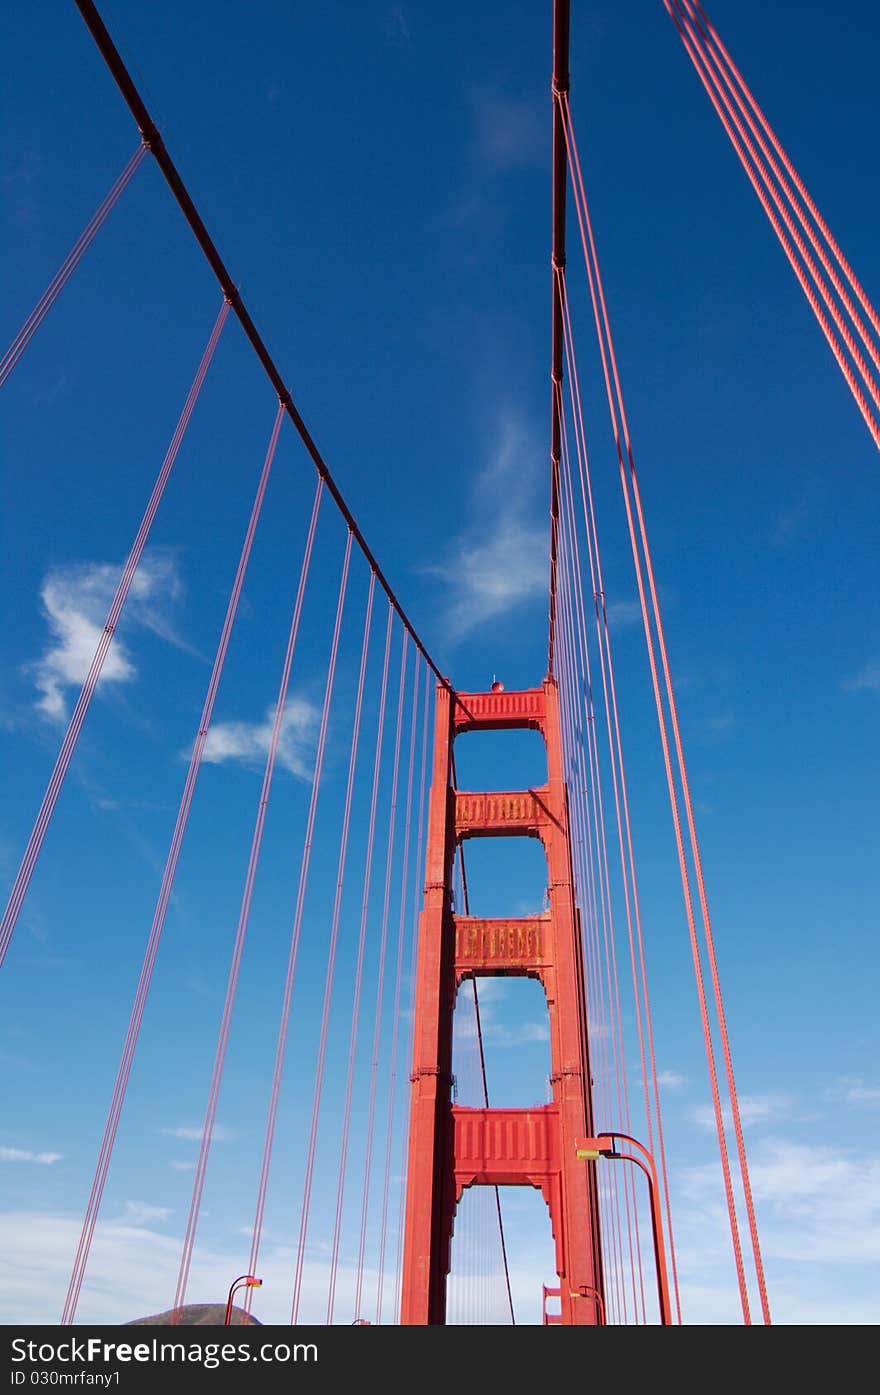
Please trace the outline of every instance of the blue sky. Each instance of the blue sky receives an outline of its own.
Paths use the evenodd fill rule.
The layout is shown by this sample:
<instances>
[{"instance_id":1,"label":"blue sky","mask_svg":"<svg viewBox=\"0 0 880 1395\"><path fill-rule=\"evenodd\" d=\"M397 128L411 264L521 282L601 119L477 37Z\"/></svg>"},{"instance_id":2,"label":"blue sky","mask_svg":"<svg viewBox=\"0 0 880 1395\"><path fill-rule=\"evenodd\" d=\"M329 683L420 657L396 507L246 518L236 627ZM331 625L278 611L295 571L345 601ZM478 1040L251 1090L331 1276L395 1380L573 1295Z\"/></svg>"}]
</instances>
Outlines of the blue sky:
<instances>
[{"instance_id":1,"label":"blue sky","mask_svg":"<svg viewBox=\"0 0 880 1395\"><path fill-rule=\"evenodd\" d=\"M878 691L876 453L811 315L660 3L574 0L572 96L667 623L749 1146L773 1313L782 1321L867 1321L877 1314L880 1079L876 1067ZM549 4L187 4L152 11L114 0L103 8L113 32L307 422L383 566L443 671L461 688L530 686L544 676L550 282L549 286ZM218 628L275 411L272 396L234 324L224 332L94 704L0 983L2 1320L54 1320L60 1308ZM10 884L74 698L84 645L123 561L219 304L215 287L157 172L144 163L4 391L0 868ZM123 1321L169 1305L273 704L313 489L313 471L289 426L284 427L203 768L82 1303L80 1317ZM687 1319L733 1321L737 1299L721 1216L680 889L622 511L573 247L570 273L615 644ZM221 1294L246 1259L275 1030L344 533L326 504L319 534L219 1114L190 1297ZM137 143L135 130L72 5L18 7L3 52L3 318L9 340ZM874 7L846 0L830 28L820 6L751 3L712 8L713 17L874 302L878 301ZM265 1242L264 1285L255 1312L286 1320L366 578L355 561L321 806ZM500 1104L543 1098L547 1046L532 985L485 989L490 1088ZM346 902L318 1166L333 1192L358 905ZM533 1320L550 1277L547 1228L535 1196L506 1197L518 1311ZM473 852L472 895L479 910L533 910L541 895L541 869L528 855ZM540 780L540 753L526 742L460 745L463 785ZM351 855L354 882L362 857L385 608L376 603ZM309 1300L320 1317L327 1245L325 1188L317 1189L307 1266ZM360 1178L350 1184L342 1253L356 1251ZM383 868L375 876L369 917L372 955L382 915ZM402 844L394 849L393 935L399 922ZM394 1157L398 1157L407 1063L399 1071ZM386 831L391 750L385 749L380 831ZM375 956L369 960L364 1018L372 1030Z\"/></svg>"}]
</instances>

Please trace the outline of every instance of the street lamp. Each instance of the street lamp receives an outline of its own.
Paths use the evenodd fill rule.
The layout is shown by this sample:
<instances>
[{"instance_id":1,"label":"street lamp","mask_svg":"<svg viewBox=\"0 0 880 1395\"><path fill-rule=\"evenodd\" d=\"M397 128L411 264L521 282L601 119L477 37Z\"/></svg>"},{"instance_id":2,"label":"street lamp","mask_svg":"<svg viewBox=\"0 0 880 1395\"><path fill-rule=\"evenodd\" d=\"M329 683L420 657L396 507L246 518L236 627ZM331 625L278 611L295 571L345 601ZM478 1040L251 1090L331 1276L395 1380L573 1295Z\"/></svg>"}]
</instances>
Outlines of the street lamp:
<instances>
[{"instance_id":1,"label":"street lamp","mask_svg":"<svg viewBox=\"0 0 880 1395\"><path fill-rule=\"evenodd\" d=\"M575 1140L576 1158L581 1161L596 1160L600 1157L629 1161L638 1165L645 1174L648 1182L661 1325L671 1325L672 1321L665 1256L656 1169L653 1157L643 1145L629 1135L616 1132ZM641 1157L634 1153L618 1151L615 1146L615 1139L621 1139L638 1149Z\"/></svg>"},{"instance_id":2,"label":"street lamp","mask_svg":"<svg viewBox=\"0 0 880 1395\"><path fill-rule=\"evenodd\" d=\"M230 1286L226 1308L224 1321L224 1325L231 1325L234 1293L240 1288L254 1288L262 1286L262 1280L252 1275L247 1274L237 1277Z\"/></svg>"}]
</instances>

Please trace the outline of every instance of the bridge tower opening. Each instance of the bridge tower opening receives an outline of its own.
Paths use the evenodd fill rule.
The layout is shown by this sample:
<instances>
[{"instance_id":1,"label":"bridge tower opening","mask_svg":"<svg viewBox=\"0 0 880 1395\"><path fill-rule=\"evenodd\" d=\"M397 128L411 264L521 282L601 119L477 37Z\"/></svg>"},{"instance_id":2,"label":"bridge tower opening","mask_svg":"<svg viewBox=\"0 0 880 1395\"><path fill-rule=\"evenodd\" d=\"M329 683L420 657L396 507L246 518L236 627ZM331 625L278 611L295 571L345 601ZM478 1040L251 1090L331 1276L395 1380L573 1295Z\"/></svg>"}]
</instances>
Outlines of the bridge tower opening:
<instances>
[{"instance_id":1,"label":"bridge tower opening","mask_svg":"<svg viewBox=\"0 0 880 1395\"><path fill-rule=\"evenodd\" d=\"M497 683L490 692L453 694L438 684L423 907L419 924L401 1316L404 1325L444 1325L454 1211L465 1187L473 1185L525 1185L540 1188L551 1214L563 1325L598 1325L603 1286L595 1164L576 1161L575 1139L593 1134L588 1031L580 918L576 902L556 683L549 678L538 688L506 693ZM457 988L466 977L531 976L543 983L549 1011L552 1098L548 1104L523 1109L473 1108L452 1103L453 1014ZM453 866L458 844L470 838L511 836L539 838L547 858L548 911L523 918L488 918L454 914L452 888ZM463 732L538 729L547 747L547 785L518 791L468 792L454 787L452 754L455 737Z\"/></svg>"}]
</instances>

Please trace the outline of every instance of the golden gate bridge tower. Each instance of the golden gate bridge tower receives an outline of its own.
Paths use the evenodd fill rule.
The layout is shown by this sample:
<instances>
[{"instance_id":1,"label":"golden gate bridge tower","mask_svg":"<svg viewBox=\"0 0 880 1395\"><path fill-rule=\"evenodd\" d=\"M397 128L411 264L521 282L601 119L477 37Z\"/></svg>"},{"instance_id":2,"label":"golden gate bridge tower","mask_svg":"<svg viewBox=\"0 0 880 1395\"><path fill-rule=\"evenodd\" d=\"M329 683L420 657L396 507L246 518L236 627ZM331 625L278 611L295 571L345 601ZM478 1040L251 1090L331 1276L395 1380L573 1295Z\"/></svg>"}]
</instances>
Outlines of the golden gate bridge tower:
<instances>
[{"instance_id":1,"label":"golden gate bridge tower","mask_svg":"<svg viewBox=\"0 0 880 1395\"><path fill-rule=\"evenodd\" d=\"M60 1321L76 1320L160 945L282 427L292 427L315 473L305 472L302 544L275 704L245 745L265 762L243 874L222 906L231 908L228 944L211 924L210 955L223 972L221 947L230 949L203 1124L159 1131L199 1144L170 1320L179 1323L186 1301L276 763L298 677L303 630L310 629L309 675L323 677L312 760L295 762L301 839L288 939L270 919L282 987L246 1271L247 1314L265 1254L264 1222L277 1127L292 1075L307 1102L290 1324L322 1307L326 1322L368 1324L366 1284L375 1277L375 1323L443 1326L458 1210L468 1189L494 1189L511 1318L515 1322L498 1190L515 1186L540 1192L551 1224L557 1281L544 1285L544 1324L682 1321L635 856L603 578L566 269L566 191L571 188L638 592L701 1024L742 1322L750 1323L756 1293L764 1323L771 1318L694 810L631 435L569 99L569 0L553 0L548 662L543 682L513 691L460 691L445 676L395 595L302 416L93 0L75 0L78 9L135 123L140 142L0 359L1 390L146 157L157 167L191 233L221 302L102 624L90 622L61 679L80 688L0 920L0 970L3 966L158 510L227 322L243 337L269 388L273 418L159 877L144 904L152 916ZM880 448L880 319L699 0L661 0L789 261L875 445ZM455 1002L466 986L494 978L529 978L541 984L550 1049L549 1094L544 1104L521 1108L490 1107L481 1037L482 1104L458 1102L452 1073ZM464 874L464 848L474 839L530 838L540 843L546 862L546 908L540 914L471 915ZM463 733L478 741L497 730L539 732L546 753L547 782L524 789L511 769L506 789L459 788L454 745ZM320 992L285 1078L301 933ZM613 914L625 911L632 994L625 1038ZM627 1055L638 1039L645 1145L631 1135ZM334 529L339 584L333 620L328 550L318 588L323 609L308 610L315 592L312 559ZM347 1169L361 1172L357 1245L344 1243ZM315 1298L311 1247L320 1209L327 1289ZM328 760L338 797L321 800L327 740L350 743L346 761ZM651 1231L658 1306L646 1302L640 1237ZM344 1089L324 1092L325 1069L347 1059ZM638 1201L632 1168L605 1168L606 1158L641 1168L649 1193ZM413 958L413 1013L406 1012L405 948ZM321 1121L339 1104L323 1155ZM12 1160L61 1158L6 1148ZM372 1048L364 1046L372 991ZM746 1235L755 1277L746 1277Z\"/></svg>"},{"instance_id":2,"label":"golden gate bridge tower","mask_svg":"<svg viewBox=\"0 0 880 1395\"><path fill-rule=\"evenodd\" d=\"M539 1188L549 1209L555 1245L562 1323L596 1325L603 1310L599 1215L594 1170L576 1159L576 1141L593 1132L582 936L575 892L556 683L549 678L540 688L506 693L498 682L490 692L452 695L442 684L437 687L432 784L429 803L425 898L419 929L401 1321L405 1324L439 1324L446 1319L446 1286L455 1209L464 1188L473 1185L526 1185ZM452 1026L456 992L464 979L501 975L536 977L545 990L550 1027L552 1103L528 1109L471 1108L452 1104ZM457 916L452 911L452 871L457 848L468 839L485 837L528 837L540 839L547 861L549 913L521 919ZM525 728L539 730L547 748L548 782L541 788L500 792L470 792L456 789L452 782L454 739L460 733Z\"/></svg>"}]
</instances>

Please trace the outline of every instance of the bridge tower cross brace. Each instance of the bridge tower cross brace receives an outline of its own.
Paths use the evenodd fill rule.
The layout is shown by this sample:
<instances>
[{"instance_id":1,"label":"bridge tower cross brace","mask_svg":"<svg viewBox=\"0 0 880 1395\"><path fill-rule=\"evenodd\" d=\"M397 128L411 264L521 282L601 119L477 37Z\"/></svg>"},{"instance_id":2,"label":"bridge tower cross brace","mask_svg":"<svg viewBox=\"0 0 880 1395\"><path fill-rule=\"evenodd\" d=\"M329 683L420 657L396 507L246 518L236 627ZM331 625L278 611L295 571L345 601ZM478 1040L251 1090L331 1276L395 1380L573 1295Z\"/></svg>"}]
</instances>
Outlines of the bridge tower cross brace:
<instances>
[{"instance_id":1,"label":"bridge tower cross brace","mask_svg":"<svg viewBox=\"0 0 880 1395\"><path fill-rule=\"evenodd\" d=\"M557 686L550 678L538 689L453 695L443 684L437 686L432 782L430 793L424 900L419 924L401 1316L405 1325L443 1325L446 1320L446 1292L455 1209L465 1187L473 1185L529 1185L540 1189L548 1206L554 1238L563 1325L597 1325L603 1291L595 1165L575 1160L575 1138L593 1135L587 1024L580 917L575 902L567 793L564 779ZM452 1034L455 997L464 979L498 975L537 977L545 989L550 1025L552 1100L545 1106L521 1109L467 1108L452 1102ZM452 872L458 843L466 838L527 835L541 840L547 859L549 911L529 918L483 919L453 913ZM465 792L452 787L452 750L455 736L464 732L522 728L540 730L547 749L548 783L541 788L508 792Z\"/></svg>"}]
</instances>

